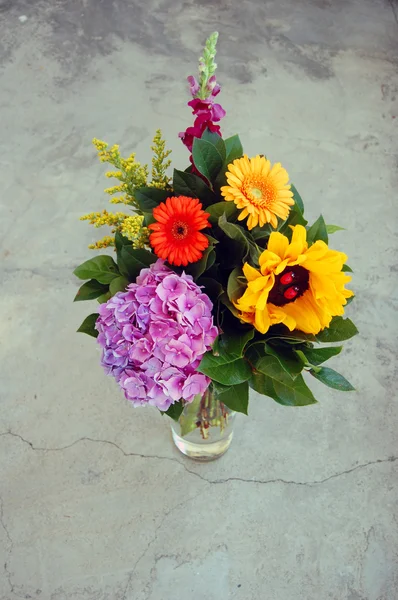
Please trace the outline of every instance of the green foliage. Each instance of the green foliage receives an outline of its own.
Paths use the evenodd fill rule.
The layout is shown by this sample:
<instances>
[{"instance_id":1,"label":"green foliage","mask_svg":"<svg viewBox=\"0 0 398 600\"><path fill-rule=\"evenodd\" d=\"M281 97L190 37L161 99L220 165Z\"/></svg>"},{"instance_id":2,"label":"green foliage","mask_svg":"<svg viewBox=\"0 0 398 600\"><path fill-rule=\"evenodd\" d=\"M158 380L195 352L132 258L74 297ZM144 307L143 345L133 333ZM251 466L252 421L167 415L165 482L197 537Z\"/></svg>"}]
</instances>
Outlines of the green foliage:
<instances>
[{"instance_id":1,"label":"green foliage","mask_svg":"<svg viewBox=\"0 0 398 600\"><path fill-rule=\"evenodd\" d=\"M228 386L217 385L217 399L224 404L230 409L248 415L249 389L248 381L245 381L239 384ZM221 391L223 387L225 391Z\"/></svg>"},{"instance_id":2,"label":"green foliage","mask_svg":"<svg viewBox=\"0 0 398 600\"><path fill-rule=\"evenodd\" d=\"M295 186L291 183L291 190L293 194L293 198L296 206L302 215L304 214L304 204L302 199L298 191Z\"/></svg>"},{"instance_id":3,"label":"green foliage","mask_svg":"<svg viewBox=\"0 0 398 600\"><path fill-rule=\"evenodd\" d=\"M358 333L357 328L351 320L347 318L345 319L339 316L333 318L328 328L324 329L319 333L316 336L317 341L325 343L338 342L346 340L351 338Z\"/></svg>"},{"instance_id":4,"label":"green foliage","mask_svg":"<svg viewBox=\"0 0 398 600\"><path fill-rule=\"evenodd\" d=\"M141 269L149 267L152 263L156 262L157 258L155 254L145 249L133 249L131 246L123 245L120 254L120 260L123 265L123 270L125 274L130 282L135 282L136 277L140 274Z\"/></svg>"},{"instance_id":5,"label":"green foliage","mask_svg":"<svg viewBox=\"0 0 398 600\"><path fill-rule=\"evenodd\" d=\"M346 229L345 228L335 225L326 225L326 229L328 234L332 234L338 231L342 231Z\"/></svg>"},{"instance_id":6,"label":"green foliage","mask_svg":"<svg viewBox=\"0 0 398 600\"><path fill-rule=\"evenodd\" d=\"M117 292L124 292L129 282L127 278L123 276L118 276L120 277L114 278L110 284L109 289L113 297Z\"/></svg>"},{"instance_id":7,"label":"green foliage","mask_svg":"<svg viewBox=\"0 0 398 600\"><path fill-rule=\"evenodd\" d=\"M277 402L286 406L302 406L317 403L311 391L305 383L302 375L298 375L294 380L286 371L282 366L279 360L274 356L269 355L262 357L258 357L249 346L248 352L248 356L255 370L249 382L252 388L261 393L270 396Z\"/></svg>"},{"instance_id":8,"label":"green foliage","mask_svg":"<svg viewBox=\"0 0 398 600\"><path fill-rule=\"evenodd\" d=\"M326 367L322 367L315 369L311 369L310 372L314 377L329 387L336 389L340 391L351 391L355 390L348 380L344 378L341 374L330 368Z\"/></svg>"},{"instance_id":9,"label":"green foliage","mask_svg":"<svg viewBox=\"0 0 398 600\"><path fill-rule=\"evenodd\" d=\"M342 350L344 346L330 346L332 347L314 348L306 348L299 351L303 354L306 360L310 365L314 365L316 366L324 362L330 358L339 354Z\"/></svg>"},{"instance_id":10,"label":"green foliage","mask_svg":"<svg viewBox=\"0 0 398 600\"><path fill-rule=\"evenodd\" d=\"M211 268L215 261L216 256L213 244L209 244L207 248L203 253L202 257L199 261L190 264L184 268L185 272L193 276L195 280L201 276L205 271Z\"/></svg>"},{"instance_id":11,"label":"green foliage","mask_svg":"<svg viewBox=\"0 0 398 600\"><path fill-rule=\"evenodd\" d=\"M95 299L107 292L109 286L105 284L102 284L97 281L93 279L81 285L73 301L82 301Z\"/></svg>"},{"instance_id":12,"label":"green foliage","mask_svg":"<svg viewBox=\"0 0 398 600\"><path fill-rule=\"evenodd\" d=\"M193 143L192 154L194 164L197 170L208 180L210 184L215 180L224 163L222 155L213 144L203 139L195 138Z\"/></svg>"},{"instance_id":13,"label":"green foliage","mask_svg":"<svg viewBox=\"0 0 398 600\"><path fill-rule=\"evenodd\" d=\"M93 279L102 284L109 284L113 279L119 275L119 271L117 265L111 257L106 255L100 255L86 261L76 268L74 271L75 276L81 279Z\"/></svg>"},{"instance_id":14,"label":"green foliage","mask_svg":"<svg viewBox=\"0 0 398 600\"><path fill-rule=\"evenodd\" d=\"M201 202L204 209L217 202L218 198L210 188L205 183L201 178L196 175L175 169L173 176L173 185L174 195L178 196L181 195L196 198L198 198Z\"/></svg>"},{"instance_id":15,"label":"green foliage","mask_svg":"<svg viewBox=\"0 0 398 600\"><path fill-rule=\"evenodd\" d=\"M98 317L98 313L93 313L86 317L83 322L78 329L77 332L81 332L91 336L95 338L97 337L99 332L94 328L95 324Z\"/></svg>"},{"instance_id":16,"label":"green foliage","mask_svg":"<svg viewBox=\"0 0 398 600\"><path fill-rule=\"evenodd\" d=\"M217 225L219 218L223 215L225 215L225 220L233 219L238 216L239 212L234 202L230 202L222 201L223 202L218 202L207 207L206 210L210 215L209 220L212 225Z\"/></svg>"},{"instance_id":17,"label":"green foliage","mask_svg":"<svg viewBox=\"0 0 398 600\"><path fill-rule=\"evenodd\" d=\"M226 154L225 164L226 166L235 160L242 157L244 152L243 153L243 148L240 140L238 134L230 137L225 140Z\"/></svg>"},{"instance_id":18,"label":"green foliage","mask_svg":"<svg viewBox=\"0 0 398 600\"><path fill-rule=\"evenodd\" d=\"M161 411L162 413L167 415L173 419L173 420L178 421L183 411L184 406L183 405L182 401L178 401L170 405L170 406L167 411Z\"/></svg>"},{"instance_id":19,"label":"green foliage","mask_svg":"<svg viewBox=\"0 0 398 600\"><path fill-rule=\"evenodd\" d=\"M148 187L141 187L135 191L135 199L139 208L144 214L150 212L162 202L163 202L169 197L173 194L168 190L154 188Z\"/></svg>"},{"instance_id":20,"label":"green foliage","mask_svg":"<svg viewBox=\"0 0 398 600\"><path fill-rule=\"evenodd\" d=\"M325 222L323 217L321 214L320 216L311 227L307 230L307 236L308 246L312 245L315 241L320 240L328 244L328 235Z\"/></svg>"},{"instance_id":21,"label":"green foliage","mask_svg":"<svg viewBox=\"0 0 398 600\"><path fill-rule=\"evenodd\" d=\"M227 363L212 354L213 353L207 352L203 357L197 370L202 373L221 384L229 386L239 384L249 379L251 375L251 370L249 365L245 360L240 359Z\"/></svg>"}]
</instances>

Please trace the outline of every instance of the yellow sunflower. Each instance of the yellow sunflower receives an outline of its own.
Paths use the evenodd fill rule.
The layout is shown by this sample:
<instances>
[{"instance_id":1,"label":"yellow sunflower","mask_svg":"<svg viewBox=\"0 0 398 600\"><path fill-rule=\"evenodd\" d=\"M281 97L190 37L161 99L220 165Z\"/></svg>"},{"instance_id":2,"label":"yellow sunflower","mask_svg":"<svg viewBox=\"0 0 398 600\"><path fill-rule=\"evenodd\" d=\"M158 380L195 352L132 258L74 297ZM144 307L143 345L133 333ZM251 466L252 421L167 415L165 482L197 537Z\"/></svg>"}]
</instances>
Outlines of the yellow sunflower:
<instances>
[{"instance_id":1,"label":"yellow sunflower","mask_svg":"<svg viewBox=\"0 0 398 600\"><path fill-rule=\"evenodd\" d=\"M297 329L307 333L315 334L329 325L333 316L345 314L343 306L354 293L344 287L352 278L341 270L347 258L344 253L329 249L328 245L322 241L317 241L309 248L306 238L306 228L297 224L293 229L292 239L290 243L287 237L278 232L271 233L267 248L260 256L259 261L260 271L246 263L242 268L248 284L243 296L233 303L240 312L241 320L252 324L264 335L273 324L283 323L291 330Z\"/></svg>"},{"instance_id":2,"label":"yellow sunflower","mask_svg":"<svg viewBox=\"0 0 398 600\"><path fill-rule=\"evenodd\" d=\"M237 219L242 220L247 217L247 226L250 230L259 224L260 228L269 222L275 229L278 224L277 216L285 221L290 211L290 207L294 204L293 195L288 184L289 177L287 172L278 162L272 166L269 160L259 155L249 159L245 154L243 158L237 159L228 165L226 176L228 185L221 188L221 193L226 201L234 201L238 208L243 209Z\"/></svg>"}]
</instances>

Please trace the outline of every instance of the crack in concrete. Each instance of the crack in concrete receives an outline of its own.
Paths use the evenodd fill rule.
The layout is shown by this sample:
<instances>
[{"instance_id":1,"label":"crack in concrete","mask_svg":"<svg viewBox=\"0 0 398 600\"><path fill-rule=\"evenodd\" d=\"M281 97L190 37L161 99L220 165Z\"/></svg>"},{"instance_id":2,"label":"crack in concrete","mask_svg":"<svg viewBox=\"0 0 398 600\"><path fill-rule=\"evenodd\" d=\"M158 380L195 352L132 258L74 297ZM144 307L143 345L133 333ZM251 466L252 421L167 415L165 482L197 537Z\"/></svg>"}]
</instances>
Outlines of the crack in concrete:
<instances>
[{"instance_id":1,"label":"crack in concrete","mask_svg":"<svg viewBox=\"0 0 398 600\"><path fill-rule=\"evenodd\" d=\"M385 459L378 459L359 464L343 471L340 471L320 480L305 481L287 480L281 478L265 479L231 477L220 479L209 479L190 469L182 462L176 458L157 455L148 455L140 453L131 453L126 451L113 441L84 437L80 438L65 446L54 448L37 447L17 433L8 431L0 433L0 436L13 436L29 446L32 450L46 452L59 452L71 448L77 444L86 441L92 443L99 443L109 445L115 448L126 457L134 457L146 459L160 460L164 460L176 463L190 474L209 484L216 485L235 481L245 483L266 484L279 483L287 485L306 486L313 486L323 484L331 480L353 472L373 465L385 463L392 463L398 460L398 456L391 456Z\"/></svg>"}]
</instances>

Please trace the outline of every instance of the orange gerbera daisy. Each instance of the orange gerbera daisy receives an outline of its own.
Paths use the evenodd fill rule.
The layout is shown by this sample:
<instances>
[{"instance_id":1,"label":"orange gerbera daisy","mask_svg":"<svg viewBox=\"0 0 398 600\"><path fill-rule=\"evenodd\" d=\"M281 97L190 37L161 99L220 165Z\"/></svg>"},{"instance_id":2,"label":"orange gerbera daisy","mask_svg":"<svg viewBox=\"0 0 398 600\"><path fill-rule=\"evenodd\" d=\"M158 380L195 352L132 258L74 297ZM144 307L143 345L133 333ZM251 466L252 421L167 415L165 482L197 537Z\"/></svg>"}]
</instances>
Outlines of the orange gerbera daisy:
<instances>
[{"instance_id":1,"label":"orange gerbera daisy","mask_svg":"<svg viewBox=\"0 0 398 600\"><path fill-rule=\"evenodd\" d=\"M348 256L341 252L329 249L327 244L319 240L309 247L306 238L306 230L301 224L293 228L291 241L279 232L272 232L269 239L267 249L263 251L259 258L259 271L246 263L243 267L243 272L248 284L245 292L234 304L241 311L240 316L242 321L250 323L264 335L271 325L282 323L291 330L297 329L307 333L316 334L329 325L333 316L343 315L347 299L353 296L353 292L344 288L352 278L341 270Z\"/></svg>"},{"instance_id":2,"label":"orange gerbera daisy","mask_svg":"<svg viewBox=\"0 0 398 600\"><path fill-rule=\"evenodd\" d=\"M269 160L259 155L249 159L245 154L243 158L237 159L228 165L226 176L228 185L221 188L221 192L226 201L233 201L239 209L243 209L237 219L242 220L247 217L247 226L250 231L257 225L264 226L267 222L277 229L278 222L277 217L283 220L287 219L291 207L294 203L293 195L288 184L289 177L287 172L278 162L272 166Z\"/></svg>"},{"instance_id":3,"label":"orange gerbera daisy","mask_svg":"<svg viewBox=\"0 0 398 600\"><path fill-rule=\"evenodd\" d=\"M204 250L209 246L209 239L199 231L212 226L208 221L209 213L202 211L202 205L198 199L182 196L168 198L157 207L152 210L156 223L150 224L149 228L152 232L149 239L156 255L174 265L179 266L184 266L197 261L202 257Z\"/></svg>"}]
</instances>

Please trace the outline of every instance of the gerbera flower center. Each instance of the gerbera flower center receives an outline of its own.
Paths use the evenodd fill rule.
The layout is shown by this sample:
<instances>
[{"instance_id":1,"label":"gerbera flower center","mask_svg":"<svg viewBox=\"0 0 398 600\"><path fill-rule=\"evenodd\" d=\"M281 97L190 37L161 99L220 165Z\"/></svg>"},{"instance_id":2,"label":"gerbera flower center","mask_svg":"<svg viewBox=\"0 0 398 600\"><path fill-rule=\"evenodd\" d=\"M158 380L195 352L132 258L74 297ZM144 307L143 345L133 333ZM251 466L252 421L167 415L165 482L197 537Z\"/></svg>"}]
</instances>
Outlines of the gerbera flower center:
<instances>
[{"instance_id":1,"label":"gerbera flower center","mask_svg":"<svg viewBox=\"0 0 398 600\"><path fill-rule=\"evenodd\" d=\"M282 306L294 301L301 296L308 290L309 284L309 272L304 268L298 265L293 267L288 267L280 274L275 279L275 283L268 296L269 302L277 306Z\"/></svg>"},{"instance_id":2,"label":"gerbera flower center","mask_svg":"<svg viewBox=\"0 0 398 600\"><path fill-rule=\"evenodd\" d=\"M245 178L242 186L242 190L245 195L251 202L253 204L258 207L265 207L275 200L277 195L277 191L274 186L268 178L263 178L250 176Z\"/></svg>"},{"instance_id":3,"label":"gerbera flower center","mask_svg":"<svg viewBox=\"0 0 398 600\"><path fill-rule=\"evenodd\" d=\"M178 220L173 223L171 230L171 233L173 237L177 240L182 240L186 238L189 232L189 229L188 224L180 220Z\"/></svg>"}]
</instances>

